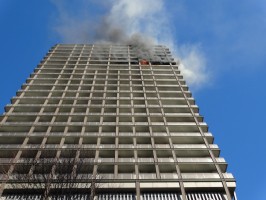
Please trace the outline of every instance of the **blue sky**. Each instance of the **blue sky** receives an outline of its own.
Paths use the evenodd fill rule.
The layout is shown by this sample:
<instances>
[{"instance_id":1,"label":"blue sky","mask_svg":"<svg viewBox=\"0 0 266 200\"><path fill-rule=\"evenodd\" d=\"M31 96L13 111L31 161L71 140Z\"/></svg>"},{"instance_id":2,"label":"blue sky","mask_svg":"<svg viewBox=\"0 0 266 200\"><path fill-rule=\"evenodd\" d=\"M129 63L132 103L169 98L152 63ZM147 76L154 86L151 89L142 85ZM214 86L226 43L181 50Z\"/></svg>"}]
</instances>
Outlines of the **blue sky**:
<instances>
[{"instance_id":1,"label":"blue sky","mask_svg":"<svg viewBox=\"0 0 266 200\"><path fill-rule=\"evenodd\" d=\"M137 7L138 13L131 13L134 19L125 13L120 13L125 19L118 18L112 11L117 9L121 11L124 5L108 7L106 2L119 4L120 0L98 2L94 0L60 1L55 1L42 0L38 1L30 0L21 1L17 0L0 0L0 36L1 48L0 71L0 112L2 113L5 105L10 102L10 99L20 87L51 46L57 43L72 42L92 42L96 39L95 35L87 35L94 33L101 21L102 15L112 20L111 25L116 26L120 23L127 26L128 22L135 25L127 28L126 35L130 35L134 29L139 29L157 41L171 46L175 54L183 60L186 65L192 65L192 69L187 66L193 76L188 78L192 91L200 110L215 137L215 141L221 148L221 154L229 164L228 170L233 173L237 181L237 190L238 198L242 200L265 200L266 176L266 128L265 124L266 100L266 41L265 37L266 29L266 2L262 0L244 0L240 2L225 0L200 0L170 0L163 4L161 0L155 0L152 6L145 5ZM142 0L148 4L151 0ZM163 13L162 14L154 13L153 10ZM143 25L150 28L144 29ZM166 36L169 40L165 40Z\"/></svg>"}]
</instances>

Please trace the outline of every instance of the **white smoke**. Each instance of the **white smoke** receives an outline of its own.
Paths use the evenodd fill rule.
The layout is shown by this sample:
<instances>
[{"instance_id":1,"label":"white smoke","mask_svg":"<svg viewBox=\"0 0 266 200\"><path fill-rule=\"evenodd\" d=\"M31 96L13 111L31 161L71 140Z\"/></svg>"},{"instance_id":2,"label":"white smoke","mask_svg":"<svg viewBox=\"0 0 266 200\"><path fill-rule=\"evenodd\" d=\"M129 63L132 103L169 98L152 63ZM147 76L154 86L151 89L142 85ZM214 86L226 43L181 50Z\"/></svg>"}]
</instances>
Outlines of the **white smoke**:
<instances>
[{"instance_id":1,"label":"white smoke","mask_svg":"<svg viewBox=\"0 0 266 200\"><path fill-rule=\"evenodd\" d=\"M198 46L193 45L195 46L181 46L178 51L178 55L180 55L180 68L186 79L187 80L189 81L189 85L193 85L193 87L197 89L201 87L204 84L206 84L206 82L209 78L209 73L206 68L206 62L205 58L200 51Z\"/></svg>"},{"instance_id":2,"label":"white smoke","mask_svg":"<svg viewBox=\"0 0 266 200\"><path fill-rule=\"evenodd\" d=\"M163 10L163 0L136 0L132 1L128 0L115 0L113 4L110 12L107 16L108 22L114 26L119 27L129 36L137 33L141 33L152 37L156 40L156 33L158 29L162 24L165 18L162 14Z\"/></svg>"},{"instance_id":3,"label":"white smoke","mask_svg":"<svg viewBox=\"0 0 266 200\"><path fill-rule=\"evenodd\" d=\"M205 59L203 54L197 46L192 44L188 45L179 45L173 42L176 40L172 34L174 32L170 28L174 26L174 21L169 21L171 13L168 13L163 0L110 0L106 6L106 8L110 8L106 13L102 14L102 18L100 19L95 18L90 12L85 10L93 3L89 0L79 0L74 2L82 4L84 5L79 6L79 15L73 15L72 6L67 6L72 9L67 9L66 2L59 0L52 0L57 9L57 22L55 29L64 42L71 43L122 43L144 45L146 49L155 44L160 44L168 46L173 53L178 56L182 72L189 85L195 88L199 88L207 82L208 78Z\"/></svg>"}]
</instances>

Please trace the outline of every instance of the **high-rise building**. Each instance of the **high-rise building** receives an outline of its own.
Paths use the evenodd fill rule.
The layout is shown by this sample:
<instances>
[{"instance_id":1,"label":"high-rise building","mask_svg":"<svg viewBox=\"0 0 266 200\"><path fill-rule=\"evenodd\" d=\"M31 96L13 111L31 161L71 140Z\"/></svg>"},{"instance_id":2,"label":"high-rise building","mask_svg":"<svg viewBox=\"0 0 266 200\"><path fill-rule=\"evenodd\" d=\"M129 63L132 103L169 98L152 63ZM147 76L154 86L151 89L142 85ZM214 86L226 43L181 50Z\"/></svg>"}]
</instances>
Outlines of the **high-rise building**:
<instances>
[{"instance_id":1,"label":"high-rise building","mask_svg":"<svg viewBox=\"0 0 266 200\"><path fill-rule=\"evenodd\" d=\"M88 197L84 188L85 179L90 179L100 183L95 192L98 199L128 200L132 199L155 200L234 200L234 191L236 186L234 177L226 171L227 163L223 158L219 157L220 151L219 147L213 143L214 139L202 117L197 106L180 72L179 66L173 59L169 50L163 46L148 47L141 45L72 45L60 44L52 47L44 58L20 89L17 94L5 108L5 112L0 118L0 143L1 191L2 199L18 199L19 195L26 199L39 199L43 189L37 188L40 180L50 182L50 195L54 195L58 189L56 185L62 183L64 179L60 179L60 173L67 174L67 170L60 171L57 161L65 166L73 164L73 160L83 160L77 175L73 181L79 183L71 186L59 186L73 192L71 198L84 199ZM72 172L78 169L79 162L75 162L71 167ZM65 197L68 192L62 192Z\"/></svg>"}]
</instances>

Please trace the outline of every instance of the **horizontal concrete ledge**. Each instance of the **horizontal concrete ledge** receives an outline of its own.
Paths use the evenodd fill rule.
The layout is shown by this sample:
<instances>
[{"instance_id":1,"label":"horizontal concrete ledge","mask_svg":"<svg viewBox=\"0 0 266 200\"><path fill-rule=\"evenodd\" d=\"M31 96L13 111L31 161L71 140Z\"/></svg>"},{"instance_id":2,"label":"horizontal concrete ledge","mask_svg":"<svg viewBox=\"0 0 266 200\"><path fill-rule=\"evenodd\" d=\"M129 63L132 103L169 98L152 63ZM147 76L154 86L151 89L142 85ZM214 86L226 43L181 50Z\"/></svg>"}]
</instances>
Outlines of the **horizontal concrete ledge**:
<instances>
[{"instance_id":1,"label":"horizontal concrete ledge","mask_svg":"<svg viewBox=\"0 0 266 200\"><path fill-rule=\"evenodd\" d=\"M222 182L184 182L184 187L187 188L223 188L223 186ZM235 188L236 187L236 183L234 182L225 182L227 183L227 187L231 188Z\"/></svg>"},{"instance_id":2,"label":"horizontal concrete ledge","mask_svg":"<svg viewBox=\"0 0 266 200\"><path fill-rule=\"evenodd\" d=\"M155 188L179 188L180 186L178 182L154 182L156 183L152 182L141 182L140 185L141 190L143 188L152 188L150 189Z\"/></svg>"}]
</instances>

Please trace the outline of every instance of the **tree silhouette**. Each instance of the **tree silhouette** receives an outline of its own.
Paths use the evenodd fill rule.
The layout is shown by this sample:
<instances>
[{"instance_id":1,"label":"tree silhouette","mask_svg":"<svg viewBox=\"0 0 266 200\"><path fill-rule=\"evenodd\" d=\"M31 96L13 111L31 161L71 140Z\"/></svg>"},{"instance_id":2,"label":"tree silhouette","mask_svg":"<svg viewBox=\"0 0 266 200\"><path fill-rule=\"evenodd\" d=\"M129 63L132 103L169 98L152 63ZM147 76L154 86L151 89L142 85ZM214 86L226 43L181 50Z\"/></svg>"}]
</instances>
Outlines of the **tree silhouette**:
<instances>
[{"instance_id":1,"label":"tree silhouette","mask_svg":"<svg viewBox=\"0 0 266 200\"><path fill-rule=\"evenodd\" d=\"M80 199L80 195L83 195L83 199L88 199L93 200L97 190L102 184L102 177L97 173L93 173L94 159L90 158L81 158L77 157L77 151L69 151L68 157L60 158L59 157L53 158L46 157L37 159L28 159L30 158L20 159L21 164L17 164L16 166L19 170L13 172L9 177L7 182L10 186L9 190L15 189L20 192L16 195L15 199L26 199L33 195L40 197L38 199L46 200L48 199L61 200ZM3 169L3 174L8 174Z\"/></svg>"}]
</instances>

